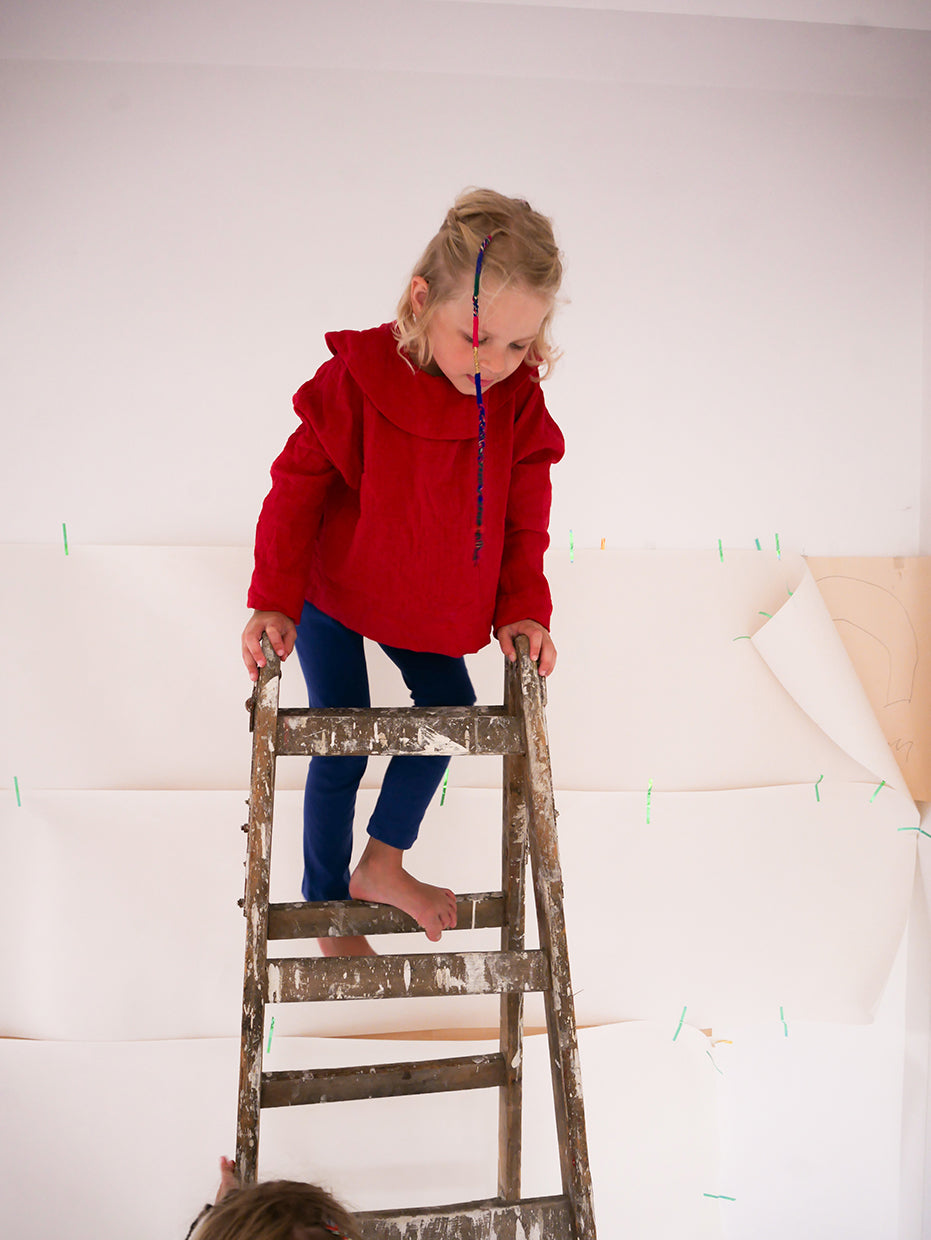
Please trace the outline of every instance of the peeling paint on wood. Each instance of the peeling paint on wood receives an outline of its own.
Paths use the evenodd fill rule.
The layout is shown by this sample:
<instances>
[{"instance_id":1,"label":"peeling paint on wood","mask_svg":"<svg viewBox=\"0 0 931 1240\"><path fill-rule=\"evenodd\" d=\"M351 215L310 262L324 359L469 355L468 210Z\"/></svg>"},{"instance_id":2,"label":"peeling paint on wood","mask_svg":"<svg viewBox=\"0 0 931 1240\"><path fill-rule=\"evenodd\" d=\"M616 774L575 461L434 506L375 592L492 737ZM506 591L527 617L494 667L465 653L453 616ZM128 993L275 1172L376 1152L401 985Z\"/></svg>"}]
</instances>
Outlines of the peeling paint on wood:
<instances>
[{"instance_id":1,"label":"peeling paint on wood","mask_svg":"<svg viewBox=\"0 0 931 1240\"><path fill-rule=\"evenodd\" d=\"M571 1228L570 1213L565 1198L532 1198L519 1203L506 1204L494 1199L437 1209L358 1214L366 1240L588 1240L588 1236L575 1236Z\"/></svg>"},{"instance_id":2,"label":"peeling paint on wood","mask_svg":"<svg viewBox=\"0 0 931 1240\"><path fill-rule=\"evenodd\" d=\"M508 1070L499 1093L498 1122L498 1197L507 1202L520 1200L522 1161L521 1152L522 1130L524 1001L521 993L501 995L499 1019L499 1048ZM506 899L501 938L501 950L523 950L525 943L525 882L527 851L526 757L523 753L504 756L502 796L502 886ZM518 664L505 661L504 704L509 714L519 717L522 709Z\"/></svg>"},{"instance_id":3,"label":"peeling paint on wood","mask_svg":"<svg viewBox=\"0 0 931 1240\"><path fill-rule=\"evenodd\" d=\"M427 953L406 956L281 958L269 963L266 1000L273 1003L333 1001L351 999L395 998L498 993L543 990L549 983L549 964L541 951L515 952Z\"/></svg>"},{"instance_id":4,"label":"peeling paint on wood","mask_svg":"<svg viewBox=\"0 0 931 1240\"><path fill-rule=\"evenodd\" d=\"M419 727L417 741L417 751L426 754L458 756L468 754L469 750L463 745L429 727Z\"/></svg>"},{"instance_id":5,"label":"peeling paint on wood","mask_svg":"<svg viewBox=\"0 0 931 1240\"><path fill-rule=\"evenodd\" d=\"M247 1184L254 1181L257 1175L266 972L268 892L276 758L275 740L280 664L264 634L262 642L267 663L260 671L253 695L253 757L250 792L244 913L246 920L246 944L244 970L236 1160L242 1180Z\"/></svg>"},{"instance_id":6,"label":"peeling paint on wood","mask_svg":"<svg viewBox=\"0 0 931 1240\"><path fill-rule=\"evenodd\" d=\"M575 1021L562 896L563 892L543 698L543 683L535 667L526 657L519 660L526 742L527 794L529 813L528 836L540 946L549 961L552 983L544 996L551 1063L558 1146L563 1188L571 1206L573 1235L585 1239L596 1236Z\"/></svg>"},{"instance_id":7,"label":"peeling paint on wood","mask_svg":"<svg viewBox=\"0 0 931 1240\"><path fill-rule=\"evenodd\" d=\"M501 707L446 707L429 709L415 708L355 708L298 710L289 708L278 712L276 745L279 755L406 755L416 753L462 756L519 752L523 742L518 722Z\"/></svg>"}]
</instances>

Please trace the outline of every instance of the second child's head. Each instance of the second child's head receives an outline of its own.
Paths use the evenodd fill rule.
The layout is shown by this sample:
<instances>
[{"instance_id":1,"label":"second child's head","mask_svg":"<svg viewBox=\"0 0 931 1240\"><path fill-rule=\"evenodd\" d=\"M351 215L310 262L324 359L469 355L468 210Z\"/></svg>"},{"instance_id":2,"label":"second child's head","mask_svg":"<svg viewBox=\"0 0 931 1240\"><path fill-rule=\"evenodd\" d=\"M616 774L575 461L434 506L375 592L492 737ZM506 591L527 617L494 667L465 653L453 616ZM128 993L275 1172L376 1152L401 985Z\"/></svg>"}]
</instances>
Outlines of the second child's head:
<instances>
[{"instance_id":1,"label":"second child's head","mask_svg":"<svg viewBox=\"0 0 931 1240\"><path fill-rule=\"evenodd\" d=\"M306 1183L291 1181L268 1181L228 1192L209 1212L193 1233L192 1240L362 1240L359 1225L350 1213L322 1188Z\"/></svg>"},{"instance_id":2,"label":"second child's head","mask_svg":"<svg viewBox=\"0 0 931 1240\"><path fill-rule=\"evenodd\" d=\"M419 261L398 306L396 336L400 347L419 368L444 375L462 394L475 394L472 328L472 300L477 259L485 237L491 237L482 260L479 299L479 360L483 388L505 379L523 362L540 368L541 378L556 359L548 331L562 277L562 266L551 223L522 200L507 197L487 189L474 189L461 194Z\"/></svg>"}]
</instances>

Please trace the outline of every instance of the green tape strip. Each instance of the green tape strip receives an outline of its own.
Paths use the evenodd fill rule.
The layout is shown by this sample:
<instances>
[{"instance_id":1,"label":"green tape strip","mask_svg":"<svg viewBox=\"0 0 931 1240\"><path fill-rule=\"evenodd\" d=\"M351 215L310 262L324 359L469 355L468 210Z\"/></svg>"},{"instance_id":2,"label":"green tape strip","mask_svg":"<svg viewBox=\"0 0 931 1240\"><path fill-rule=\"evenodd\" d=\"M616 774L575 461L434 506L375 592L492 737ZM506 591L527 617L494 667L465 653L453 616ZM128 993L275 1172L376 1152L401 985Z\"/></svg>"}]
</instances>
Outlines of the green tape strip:
<instances>
[{"instance_id":1,"label":"green tape strip","mask_svg":"<svg viewBox=\"0 0 931 1240\"><path fill-rule=\"evenodd\" d=\"M22 805L19 786L18 783L18 778L14 775L14 787L16 798L18 808Z\"/></svg>"},{"instance_id":2,"label":"green tape strip","mask_svg":"<svg viewBox=\"0 0 931 1240\"><path fill-rule=\"evenodd\" d=\"M646 818L646 824L650 826L651 804L651 799L653 786L653 782L651 779L648 784L647 795Z\"/></svg>"},{"instance_id":3,"label":"green tape strip","mask_svg":"<svg viewBox=\"0 0 931 1240\"><path fill-rule=\"evenodd\" d=\"M925 836L931 839L931 833L917 826L915 827L906 827L898 828L897 831L916 831L920 834Z\"/></svg>"},{"instance_id":4,"label":"green tape strip","mask_svg":"<svg viewBox=\"0 0 931 1240\"><path fill-rule=\"evenodd\" d=\"M777 532L775 535L775 542L777 557L781 559L781 555L780 540Z\"/></svg>"},{"instance_id":5,"label":"green tape strip","mask_svg":"<svg viewBox=\"0 0 931 1240\"><path fill-rule=\"evenodd\" d=\"M574 562L574 538L572 528L569 531L569 542L570 558L570 562Z\"/></svg>"},{"instance_id":6,"label":"green tape strip","mask_svg":"<svg viewBox=\"0 0 931 1240\"><path fill-rule=\"evenodd\" d=\"M673 1041L675 1041L679 1035L682 1027L687 1009L687 1007L683 1007L682 1011L676 1031L673 1037Z\"/></svg>"},{"instance_id":7,"label":"green tape strip","mask_svg":"<svg viewBox=\"0 0 931 1240\"><path fill-rule=\"evenodd\" d=\"M69 548L67 530L66 525L63 521L62 525L62 529L64 545L64 552L67 557L69 554Z\"/></svg>"},{"instance_id":8,"label":"green tape strip","mask_svg":"<svg viewBox=\"0 0 931 1240\"><path fill-rule=\"evenodd\" d=\"M780 1019L783 1024L784 1030L784 1036L788 1038L788 1029L787 1024L784 1017L784 1010L782 1006L780 1008Z\"/></svg>"},{"instance_id":9,"label":"green tape strip","mask_svg":"<svg viewBox=\"0 0 931 1240\"><path fill-rule=\"evenodd\" d=\"M442 788L440 803L440 807L444 806L449 774L449 768L448 765L445 773Z\"/></svg>"},{"instance_id":10,"label":"green tape strip","mask_svg":"<svg viewBox=\"0 0 931 1240\"><path fill-rule=\"evenodd\" d=\"M718 539L718 545L719 557L722 563L724 559L723 550L722 539Z\"/></svg>"},{"instance_id":11,"label":"green tape strip","mask_svg":"<svg viewBox=\"0 0 931 1240\"><path fill-rule=\"evenodd\" d=\"M759 539L755 539L755 544L758 551L761 551L762 549L761 543Z\"/></svg>"},{"instance_id":12,"label":"green tape strip","mask_svg":"<svg viewBox=\"0 0 931 1240\"><path fill-rule=\"evenodd\" d=\"M714 1194L704 1193L703 1197L717 1200L736 1201L736 1197Z\"/></svg>"},{"instance_id":13,"label":"green tape strip","mask_svg":"<svg viewBox=\"0 0 931 1240\"><path fill-rule=\"evenodd\" d=\"M269 1029L268 1042L267 1041L266 1053L270 1053L275 1022L275 1017L272 1015Z\"/></svg>"},{"instance_id":14,"label":"green tape strip","mask_svg":"<svg viewBox=\"0 0 931 1240\"><path fill-rule=\"evenodd\" d=\"M882 780L873 793L870 799L870 804L874 801L883 787L886 786L886 781Z\"/></svg>"},{"instance_id":15,"label":"green tape strip","mask_svg":"<svg viewBox=\"0 0 931 1240\"><path fill-rule=\"evenodd\" d=\"M824 777L823 773L816 782L815 786L815 790L816 800L820 803L820 795L819 786L822 781Z\"/></svg>"}]
</instances>

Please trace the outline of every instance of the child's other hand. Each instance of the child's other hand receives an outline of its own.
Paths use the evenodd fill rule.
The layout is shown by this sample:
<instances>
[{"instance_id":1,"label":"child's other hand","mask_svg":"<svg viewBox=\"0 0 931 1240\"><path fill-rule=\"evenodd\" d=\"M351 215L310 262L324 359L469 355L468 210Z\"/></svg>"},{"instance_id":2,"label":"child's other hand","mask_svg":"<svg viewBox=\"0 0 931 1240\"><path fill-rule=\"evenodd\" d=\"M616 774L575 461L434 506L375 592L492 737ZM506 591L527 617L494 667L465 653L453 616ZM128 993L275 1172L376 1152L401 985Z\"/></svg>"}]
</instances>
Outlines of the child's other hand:
<instances>
[{"instance_id":1,"label":"child's other hand","mask_svg":"<svg viewBox=\"0 0 931 1240\"><path fill-rule=\"evenodd\" d=\"M258 669L265 666L266 660L261 647L261 635L266 632L273 648L281 660L286 659L294 647L296 636L295 622L283 613L272 611L255 611L244 629L242 636L242 653L243 661L252 681L256 681L258 677Z\"/></svg>"},{"instance_id":2,"label":"child's other hand","mask_svg":"<svg viewBox=\"0 0 931 1240\"><path fill-rule=\"evenodd\" d=\"M539 660L538 669L541 676L548 676L554 669L557 656L556 649L548 631L536 621L528 619L502 626L496 631L495 635L505 656L512 662L516 660L516 652L513 639L519 634L528 635L530 646L530 655L532 659Z\"/></svg>"},{"instance_id":3,"label":"child's other hand","mask_svg":"<svg viewBox=\"0 0 931 1240\"><path fill-rule=\"evenodd\" d=\"M241 1187L237 1169L234 1161L222 1156L220 1160L220 1183L215 1201L217 1204L232 1191Z\"/></svg>"}]
</instances>

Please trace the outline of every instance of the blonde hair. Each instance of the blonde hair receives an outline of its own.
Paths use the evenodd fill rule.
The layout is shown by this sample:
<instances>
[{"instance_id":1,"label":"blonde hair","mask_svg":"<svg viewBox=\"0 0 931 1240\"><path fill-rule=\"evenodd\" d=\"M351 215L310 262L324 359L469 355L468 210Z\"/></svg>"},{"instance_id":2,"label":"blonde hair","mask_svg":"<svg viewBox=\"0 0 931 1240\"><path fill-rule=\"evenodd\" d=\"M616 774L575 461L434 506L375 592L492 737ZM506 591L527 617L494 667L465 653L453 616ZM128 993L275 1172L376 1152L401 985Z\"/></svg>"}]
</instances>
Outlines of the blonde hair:
<instances>
[{"instance_id":1,"label":"blonde hair","mask_svg":"<svg viewBox=\"0 0 931 1240\"><path fill-rule=\"evenodd\" d=\"M419 368L427 365L432 357L428 328L436 307L461 293L465 281L471 291L478 254L485 236L492 237L483 257L481 281L499 287L510 285L554 300L562 280L561 255L554 238L551 222L522 199L508 198L492 190L479 188L464 191L457 199L410 275L424 278L429 288L422 312L415 318L411 304L410 281L398 305L395 333L399 353L406 354ZM549 372L559 355L548 335L555 306L551 306L527 355L528 364L539 367L541 379Z\"/></svg>"},{"instance_id":2,"label":"blonde hair","mask_svg":"<svg viewBox=\"0 0 931 1240\"><path fill-rule=\"evenodd\" d=\"M362 1240L362 1232L351 1214L320 1187L302 1182L280 1180L259 1183L230 1192L210 1210L194 1231L191 1240L334 1240L334 1233L324 1225L334 1225L347 1240Z\"/></svg>"}]
</instances>

